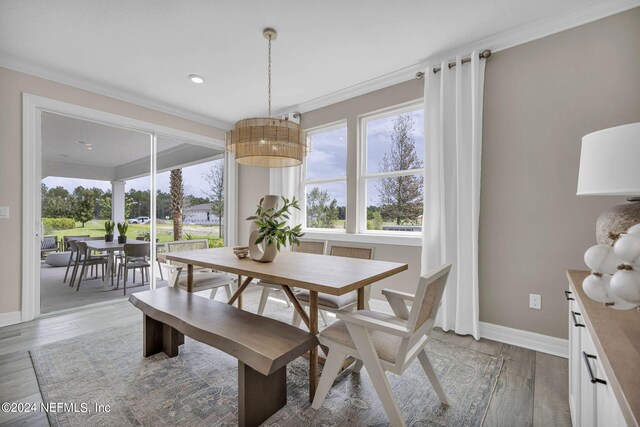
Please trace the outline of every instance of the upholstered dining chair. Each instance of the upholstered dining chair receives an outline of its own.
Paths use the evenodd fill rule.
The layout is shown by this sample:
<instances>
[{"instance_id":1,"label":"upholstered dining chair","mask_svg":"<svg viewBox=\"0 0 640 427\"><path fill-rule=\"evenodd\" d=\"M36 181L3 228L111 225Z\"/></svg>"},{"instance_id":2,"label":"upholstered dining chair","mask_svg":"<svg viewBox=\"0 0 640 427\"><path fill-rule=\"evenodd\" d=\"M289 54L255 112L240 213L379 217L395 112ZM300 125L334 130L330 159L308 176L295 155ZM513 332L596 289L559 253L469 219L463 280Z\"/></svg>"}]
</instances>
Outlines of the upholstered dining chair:
<instances>
[{"instance_id":1,"label":"upholstered dining chair","mask_svg":"<svg viewBox=\"0 0 640 427\"><path fill-rule=\"evenodd\" d=\"M406 426L405 421L393 396L385 371L401 375L417 357L442 404L448 405L448 399L437 377L425 350L428 338L432 330L452 264L446 264L420 279L415 295L388 289L383 290L383 294L387 299L395 315L390 315L367 310L360 310L353 312L343 311L336 313L339 320L322 331L318 337L321 344L328 347L328 355L312 405L316 410L321 407L347 356L352 356L360 362L353 370L358 370L363 364L367 371L392 426ZM406 300L411 302L411 309L407 307Z\"/></svg>"},{"instance_id":2,"label":"upholstered dining chair","mask_svg":"<svg viewBox=\"0 0 640 427\"><path fill-rule=\"evenodd\" d=\"M318 294L318 307L320 311L320 315L325 326L329 324L326 312L330 312L335 313L340 310L355 309L357 302L357 292L353 291L341 296L337 296L321 293ZM363 259L374 259L375 253L375 248L371 247L353 246L340 244L340 245L330 245L328 252L330 256L338 256ZM302 290L295 295L302 306L308 307L309 303L309 290ZM292 321L292 325L299 327L301 323L301 319L296 310L294 310ZM365 308L369 309L369 304L370 286L365 286Z\"/></svg>"},{"instance_id":3,"label":"upholstered dining chair","mask_svg":"<svg viewBox=\"0 0 640 427\"><path fill-rule=\"evenodd\" d=\"M177 287L183 290L187 290L187 283L186 264L174 261L167 260L163 255L167 253L203 249L208 249L210 243L206 239L194 240L166 242L166 253L158 255L157 259L162 268L166 269L168 285L171 287ZM235 278L226 273L195 266L193 272L193 292L197 292L205 290L210 290L209 298L214 300L219 288L224 288L228 299L232 297L232 285L235 281Z\"/></svg>"},{"instance_id":4,"label":"upholstered dining chair","mask_svg":"<svg viewBox=\"0 0 640 427\"><path fill-rule=\"evenodd\" d=\"M315 254L324 255L326 248L326 241L322 240L308 240L301 240L298 245L293 245L292 250L293 252L297 252ZM260 280L256 284L262 287L261 296L257 312L258 315L263 315L269 296L272 292L284 292L281 285L271 282ZM284 294L284 300L289 308L291 306L289 298Z\"/></svg>"}]
</instances>

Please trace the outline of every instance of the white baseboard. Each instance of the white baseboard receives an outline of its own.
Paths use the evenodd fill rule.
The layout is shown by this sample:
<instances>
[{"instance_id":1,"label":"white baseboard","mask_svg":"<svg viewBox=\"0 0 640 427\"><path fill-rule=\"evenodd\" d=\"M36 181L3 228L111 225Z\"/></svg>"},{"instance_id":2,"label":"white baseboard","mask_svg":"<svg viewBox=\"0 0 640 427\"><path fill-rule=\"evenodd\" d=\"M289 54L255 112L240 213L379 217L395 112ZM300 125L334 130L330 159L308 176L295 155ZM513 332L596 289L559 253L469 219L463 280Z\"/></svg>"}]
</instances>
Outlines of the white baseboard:
<instances>
[{"instance_id":1,"label":"white baseboard","mask_svg":"<svg viewBox=\"0 0 640 427\"><path fill-rule=\"evenodd\" d=\"M536 333L484 322L480 322L480 337L533 350L565 358L568 358L568 340ZM386 301L371 299L370 306L372 310L386 313L393 314L390 306Z\"/></svg>"},{"instance_id":2,"label":"white baseboard","mask_svg":"<svg viewBox=\"0 0 640 427\"><path fill-rule=\"evenodd\" d=\"M15 312L0 313L0 327L16 324L21 322L22 320L21 311L13 311Z\"/></svg>"},{"instance_id":3,"label":"white baseboard","mask_svg":"<svg viewBox=\"0 0 640 427\"><path fill-rule=\"evenodd\" d=\"M480 322L480 333L481 337L545 353L565 358L568 358L568 340L532 332L484 322Z\"/></svg>"}]
</instances>

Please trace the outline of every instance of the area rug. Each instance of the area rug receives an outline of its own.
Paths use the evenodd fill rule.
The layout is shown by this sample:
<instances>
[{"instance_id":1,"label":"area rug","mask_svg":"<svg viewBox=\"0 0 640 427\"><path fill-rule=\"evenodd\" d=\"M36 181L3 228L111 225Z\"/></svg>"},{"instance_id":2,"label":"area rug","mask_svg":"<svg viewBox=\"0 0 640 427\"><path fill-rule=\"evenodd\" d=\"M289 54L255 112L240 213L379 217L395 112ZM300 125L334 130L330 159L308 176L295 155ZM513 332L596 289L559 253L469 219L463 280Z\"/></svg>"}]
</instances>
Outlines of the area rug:
<instances>
[{"instance_id":1,"label":"area rug","mask_svg":"<svg viewBox=\"0 0 640 427\"><path fill-rule=\"evenodd\" d=\"M208 346L187 338L177 357L169 358L163 354L142 358L142 329L139 323L105 332L78 337L34 349L30 351L44 403L67 404L59 411L47 413L52 426L152 426L167 425L194 426L237 426L237 360ZM496 357L433 340L426 349L450 401L448 409L441 406L417 360L401 377L388 373L394 395L409 426L481 426L502 365L502 356ZM346 370L338 378L320 411L312 409L308 401L308 361L300 357L288 366L288 404L264 423L268 426L369 426L388 425L388 420L364 368L359 375ZM101 405L103 412L97 411L96 405Z\"/></svg>"}]
</instances>

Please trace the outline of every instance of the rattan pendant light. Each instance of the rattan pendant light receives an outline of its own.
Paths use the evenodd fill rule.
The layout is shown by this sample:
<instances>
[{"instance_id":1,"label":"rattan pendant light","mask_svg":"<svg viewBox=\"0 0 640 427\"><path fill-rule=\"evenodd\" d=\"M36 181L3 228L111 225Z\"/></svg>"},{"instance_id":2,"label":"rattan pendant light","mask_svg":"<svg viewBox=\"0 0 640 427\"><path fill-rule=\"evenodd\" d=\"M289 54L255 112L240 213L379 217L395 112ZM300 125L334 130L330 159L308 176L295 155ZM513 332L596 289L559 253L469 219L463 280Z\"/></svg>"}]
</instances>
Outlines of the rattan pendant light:
<instances>
[{"instance_id":1,"label":"rattan pendant light","mask_svg":"<svg viewBox=\"0 0 640 427\"><path fill-rule=\"evenodd\" d=\"M241 164L262 167L276 168L297 166L301 164L309 149L306 135L300 125L291 121L271 117L271 42L277 38L276 30L267 27L263 32L264 37L268 39L268 118L251 118L238 121L235 125L234 129L227 132L225 146L228 151L235 153L236 161Z\"/></svg>"}]
</instances>

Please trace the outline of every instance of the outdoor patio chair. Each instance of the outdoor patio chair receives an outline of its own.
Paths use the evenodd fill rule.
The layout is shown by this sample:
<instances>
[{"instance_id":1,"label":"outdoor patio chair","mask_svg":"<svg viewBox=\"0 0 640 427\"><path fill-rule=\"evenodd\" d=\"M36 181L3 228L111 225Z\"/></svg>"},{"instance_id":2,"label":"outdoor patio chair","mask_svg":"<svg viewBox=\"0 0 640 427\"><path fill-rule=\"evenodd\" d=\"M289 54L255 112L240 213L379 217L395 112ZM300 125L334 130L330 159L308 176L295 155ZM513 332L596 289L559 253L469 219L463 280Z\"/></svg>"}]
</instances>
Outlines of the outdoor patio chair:
<instances>
[{"instance_id":1,"label":"outdoor patio chair","mask_svg":"<svg viewBox=\"0 0 640 427\"><path fill-rule=\"evenodd\" d=\"M149 270L150 264L148 260L150 253L150 244L125 244L123 249L124 257L123 261L118 265L118 274L116 290L119 288L121 274L123 278L123 285L124 295L126 295L126 287L128 279L128 271L132 269L134 270L134 275L133 280L135 283L135 270L140 269L142 286L144 286L146 272L147 282L149 282Z\"/></svg>"},{"instance_id":2,"label":"outdoor patio chair","mask_svg":"<svg viewBox=\"0 0 640 427\"><path fill-rule=\"evenodd\" d=\"M65 251L69 251L70 249L70 245L69 241L72 240L81 240L85 239L90 238L90 235L85 235L71 236L65 235L67 236L63 236L63 250Z\"/></svg>"},{"instance_id":3,"label":"outdoor patio chair","mask_svg":"<svg viewBox=\"0 0 640 427\"><path fill-rule=\"evenodd\" d=\"M328 347L328 355L312 405L316 411L321 407L347 356L358 359L357 365L353 368L356 372L364 365L392 426L406 426L405 421L393 396L385 371L401 376L417 357L441 403L448 405L447 396L436 375L425 349L430 334L432 330L451 267L449 263L420 278L415 295L388 289L382 291L396 316L367 310L359 310L355 312L342 311L337 313L338 321L322 331L318 337L321 344ZM411 308L407 307L406 301L412 301Z\"/></svg>"},{"instance_id":4,"label":"outdoor patio chair","mask_svg":"<svg viewBox=\"0 0 640 427\"><path fill-rule=\"evenodd\" d=\"M328 325L328 318L326 312L336 313L341 310L352 310L356 308L357 300L357 292L353 291L341 296L337 296L321 293L318 294L318 308L325 327ZM329 249L329 255L363 259L374 259L375 252L375 248L371 247L352 246L344 245L331 245ZM309 304L309 290L302 290L295 295L301 305L307 307ZM294 310L292 321L292 325L300 327L301 319L296 310ZM365 308L369 309L370 286L364 287L365 297Z\"/></svg>"},{"instance_id":5,"label":"outdoor patio chair","mask_svg":"<svg viewBox=\"0 0 640 427\"><path fill-rule=\"evenodd\" d=\"M284 293L281 285L271 282L260 280L256 284L262 287L261 296L257 312L258 315L263 315L270 293L279 291L283 293L285 302L289 308L291 306L289 299ZM295 245L291 248L295 252L299 252L324 255L326 247L326 241L320 240L302 240L299 245Z\"/></svg>"},{"instance_id":6,"label":"outdoor patio chair","mask_svg":"<svg viewBox=\"0 0 640 427\"><path fill-rule=\"evenodd\" d=\"M44 259L49 252L55 252L59 251L58 237L54 235L55 236L43 236L41 243L41 258Z\"/></svg>"},{"instance_id":7,"label":"outdoor patio chair","mask_svg":"<svg viewBox=\"0 0 640 427\"><path fill-rule=\"evenodd\" d=\"M77 287L75 291L79 291L80 286L87 267L91 267L96 266L96 277L97 275L97 267L100 266L102 267L102 281L104 281L105 273L106 266L108 261L106 257L98 256L93 256L87 246L87 243L83 241L75 241L78 251L77 259L79 264L81 264L80 274L79 274Z\"/></svg>"}]
</instances>

